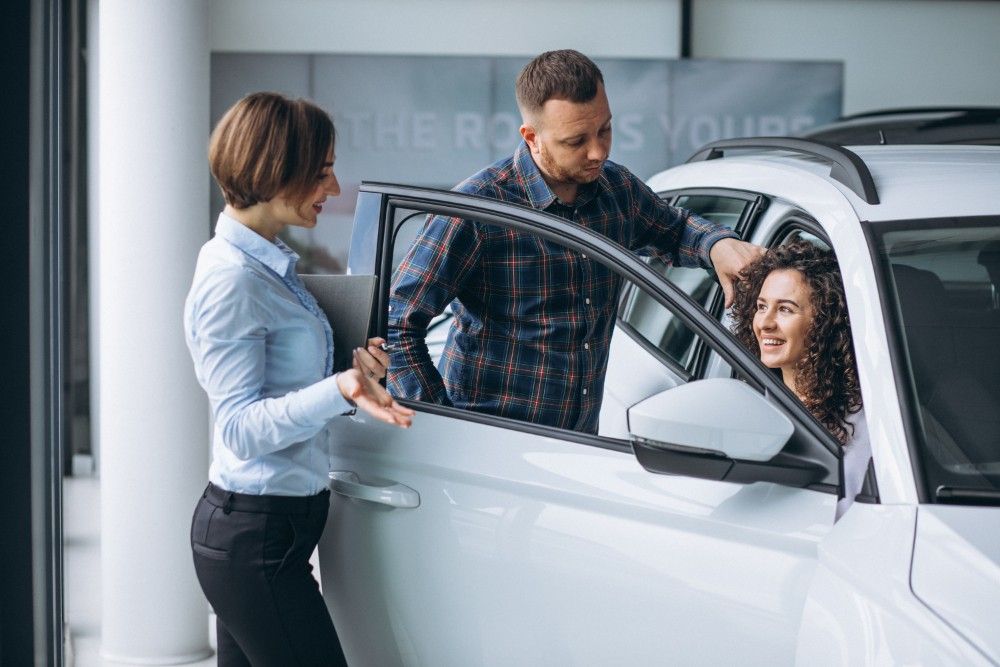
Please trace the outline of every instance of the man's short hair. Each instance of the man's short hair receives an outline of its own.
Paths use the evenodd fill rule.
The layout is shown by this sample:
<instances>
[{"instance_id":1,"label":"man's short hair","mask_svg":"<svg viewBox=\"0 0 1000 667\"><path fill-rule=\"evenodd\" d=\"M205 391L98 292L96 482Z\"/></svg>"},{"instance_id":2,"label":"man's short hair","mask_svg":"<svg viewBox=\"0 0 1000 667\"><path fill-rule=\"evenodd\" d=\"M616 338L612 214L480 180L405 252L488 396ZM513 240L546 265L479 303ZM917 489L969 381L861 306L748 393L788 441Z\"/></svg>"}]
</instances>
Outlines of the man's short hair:
<instances>
[{"instance_id":1,"label":"man's short hair","mask_svg":"<svg viewBox=\"0 0 1000 667\"><path fill-rule=\"evenodd\" d=\"M549 99L567 100L576 103L588 102L594 98L603 80L601 72L591 59L576 50L565 49L545 52L536 57L524 67L517 78L516 87L516 99L522 115L530 115L538 112Z\"/></svg>"},{"instance_id":2,"label":"man's short hair","mask_svg":"<svg viewBox=\"0 0 1000 667\"><path fill-rule=\"evenodd\" d=\"M209 144L209 161L212 174L219 185L226 203L238 209L243 209L261 202L267 202L279 194L294 199L305 198L315 186L317 175L321 173L328 153L334 145L335 133L332 121L327 113L311 102L300 99L291 99L277 93L259 92L246 96L229 109L214 129Z\"/></svg>"}]
</instances>

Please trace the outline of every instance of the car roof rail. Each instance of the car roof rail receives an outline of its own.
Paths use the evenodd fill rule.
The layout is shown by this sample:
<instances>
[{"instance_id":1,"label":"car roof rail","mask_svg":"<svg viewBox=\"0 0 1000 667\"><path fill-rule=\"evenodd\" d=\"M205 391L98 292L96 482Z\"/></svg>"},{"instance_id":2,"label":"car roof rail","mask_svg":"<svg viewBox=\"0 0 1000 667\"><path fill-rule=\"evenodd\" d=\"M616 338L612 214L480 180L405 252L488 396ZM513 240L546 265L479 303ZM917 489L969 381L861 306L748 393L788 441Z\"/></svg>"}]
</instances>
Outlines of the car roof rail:
<instances>
[{"instance_id":1,"label":"car roof rail","mask_svg":"<svg viewBox=\"0 0 1000 667\"><path fill-rule=\"evenodd\" d=\"M836 122L896 115L920 115L943 114L960 114L990 117L1000 115L1000 107L994 106L929 106L925 107L907 107L880 109L846 115L838 118Z\"/></svg>"},{"instance_id":2,"label":"car roof rail","mask_svg":"<svg viewBox=\"0 0 1000 667\"><path fill-rule=\"evenodd\" d=\"M688 163L722 158L727 150L758 149L782 150L805 154L824 159L832 163L830 177L843 184L869 204L879 204L879 199L872 174L862 159L855 153L839 145L817 140L786 137L748 137L744 138L722 139L705 145L687 160Z\"/></svg>"}]
</instances>

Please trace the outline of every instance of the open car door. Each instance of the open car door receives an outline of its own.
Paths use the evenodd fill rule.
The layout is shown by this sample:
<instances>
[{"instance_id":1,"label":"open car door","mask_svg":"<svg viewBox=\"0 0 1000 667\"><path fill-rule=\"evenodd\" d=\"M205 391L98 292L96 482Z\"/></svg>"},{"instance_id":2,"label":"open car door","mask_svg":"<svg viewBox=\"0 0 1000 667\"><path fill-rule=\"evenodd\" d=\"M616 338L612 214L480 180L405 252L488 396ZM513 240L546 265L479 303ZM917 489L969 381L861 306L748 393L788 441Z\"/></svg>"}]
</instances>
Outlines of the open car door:
<instances>
[{"instance_id":1,"label":"open car door","mask_svg":"<svg viewBox=\"0 0 1000 667\"><path fill-rule=\"evenodd\" d=\"M611 272L643 294L648 304L681 321L732 367L738 379L694 380L667 367L648 378L639 398L618 417L629 430L627 438L591 435L404 399L417 412L411 429L401 430L362 418L335 420L331 426L331 514L319 551L323 590L350 663L358 665L590 665L698 662L709 664L792 664L798 628L820 541L833 526L839 476L839 451L835 442L784 387L698 304L631 252L577 224L526 208L450 192L382 184L364 184L359 194L350 258L350 272L379 276L372 334L384 335L392 273L427 214L461 217L532 236L552 251L582 253L597 271ZM660 364L655 357L630 348L627 364Z\"/></svg>"}]
</instances>

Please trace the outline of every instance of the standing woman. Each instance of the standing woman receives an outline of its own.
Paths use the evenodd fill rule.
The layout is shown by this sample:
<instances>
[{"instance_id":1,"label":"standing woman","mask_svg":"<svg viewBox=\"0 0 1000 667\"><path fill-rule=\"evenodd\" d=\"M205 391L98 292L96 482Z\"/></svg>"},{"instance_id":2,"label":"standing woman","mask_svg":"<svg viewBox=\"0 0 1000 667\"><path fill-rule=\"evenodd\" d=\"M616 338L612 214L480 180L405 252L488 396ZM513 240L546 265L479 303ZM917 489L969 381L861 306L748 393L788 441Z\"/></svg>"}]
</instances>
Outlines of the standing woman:
<instances>
[{"instance_id":1,"label":"standing woman","mask_svg":"<svg viewBox=\"0 0 1000 667\"><path fill-rule=\"evenodd\" d=\"M746 347L757 352L765 366L780 370L784 383L837 439L843 447L844 497L838 501L836 519L845 512L861 489L871 456L871 448L862 406L862 400L843 284L834 253L800 240L770 249L741 272L741 280L736 283L732 313L734 334Z\"/></svg>"},{"instance_id":2,"label":"standing woman","mask_svg":"<svg viewBox=\"0 0 1000 667\"><path fill-rule=\"evenodd\" d=\"M236 102L212 133L209 151L210 168L227 202L219 217L214 237L203 246L185 307L184 326L197 377L209 397L214 420L210 482L195 508L191 537L195 569L203 591L217 614L218 665L346 665L340 643L308 561L326 523L328 508L329 421L359 408L388 423L408 427L414 412L396 403L377 381L384 376L388 356L377 347L381 339L370 339L368 349L354 349L354 368L334 375L332 327L294 270L298 257L277 236L287 225L314 228L326 198L341 192L334 171L334 127L328 115L310 102L259 92Z\"/></svg>"}]
</instances>

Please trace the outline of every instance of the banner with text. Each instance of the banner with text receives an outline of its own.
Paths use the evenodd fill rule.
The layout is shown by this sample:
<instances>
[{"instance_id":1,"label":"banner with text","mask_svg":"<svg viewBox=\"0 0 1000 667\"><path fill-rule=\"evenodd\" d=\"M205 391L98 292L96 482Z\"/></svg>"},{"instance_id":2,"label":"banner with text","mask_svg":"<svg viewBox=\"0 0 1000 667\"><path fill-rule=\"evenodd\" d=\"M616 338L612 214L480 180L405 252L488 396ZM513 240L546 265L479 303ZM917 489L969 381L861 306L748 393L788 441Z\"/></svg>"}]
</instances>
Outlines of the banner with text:
<instances>
[{"instance_id":1,"label":"banner with text","mask_svg":"<svg viewBox=\"0 0 1000 667\"><path fill-rule=\"evenodd\" d=\"M314 248L302 270L337 271L344 261L357 184L366 179L449 188L482 167L510 154L518 143L521 120L515 103L514 80L529 58L495 57L241 54L212 55L212 124L238 99L249 92L267 89L313 100L332 114L337 130L336 171L344 192L314 231L295 230L296 246ZM620 59L595 59L603 74L613 116L612 158L643 178L687 159L700 145L720 138L769 135L793 135L841 115L843 66L835 62L810 62ZM218 211L222 200L213 187L213 210Z\"/></svg>"}]
</instances>

